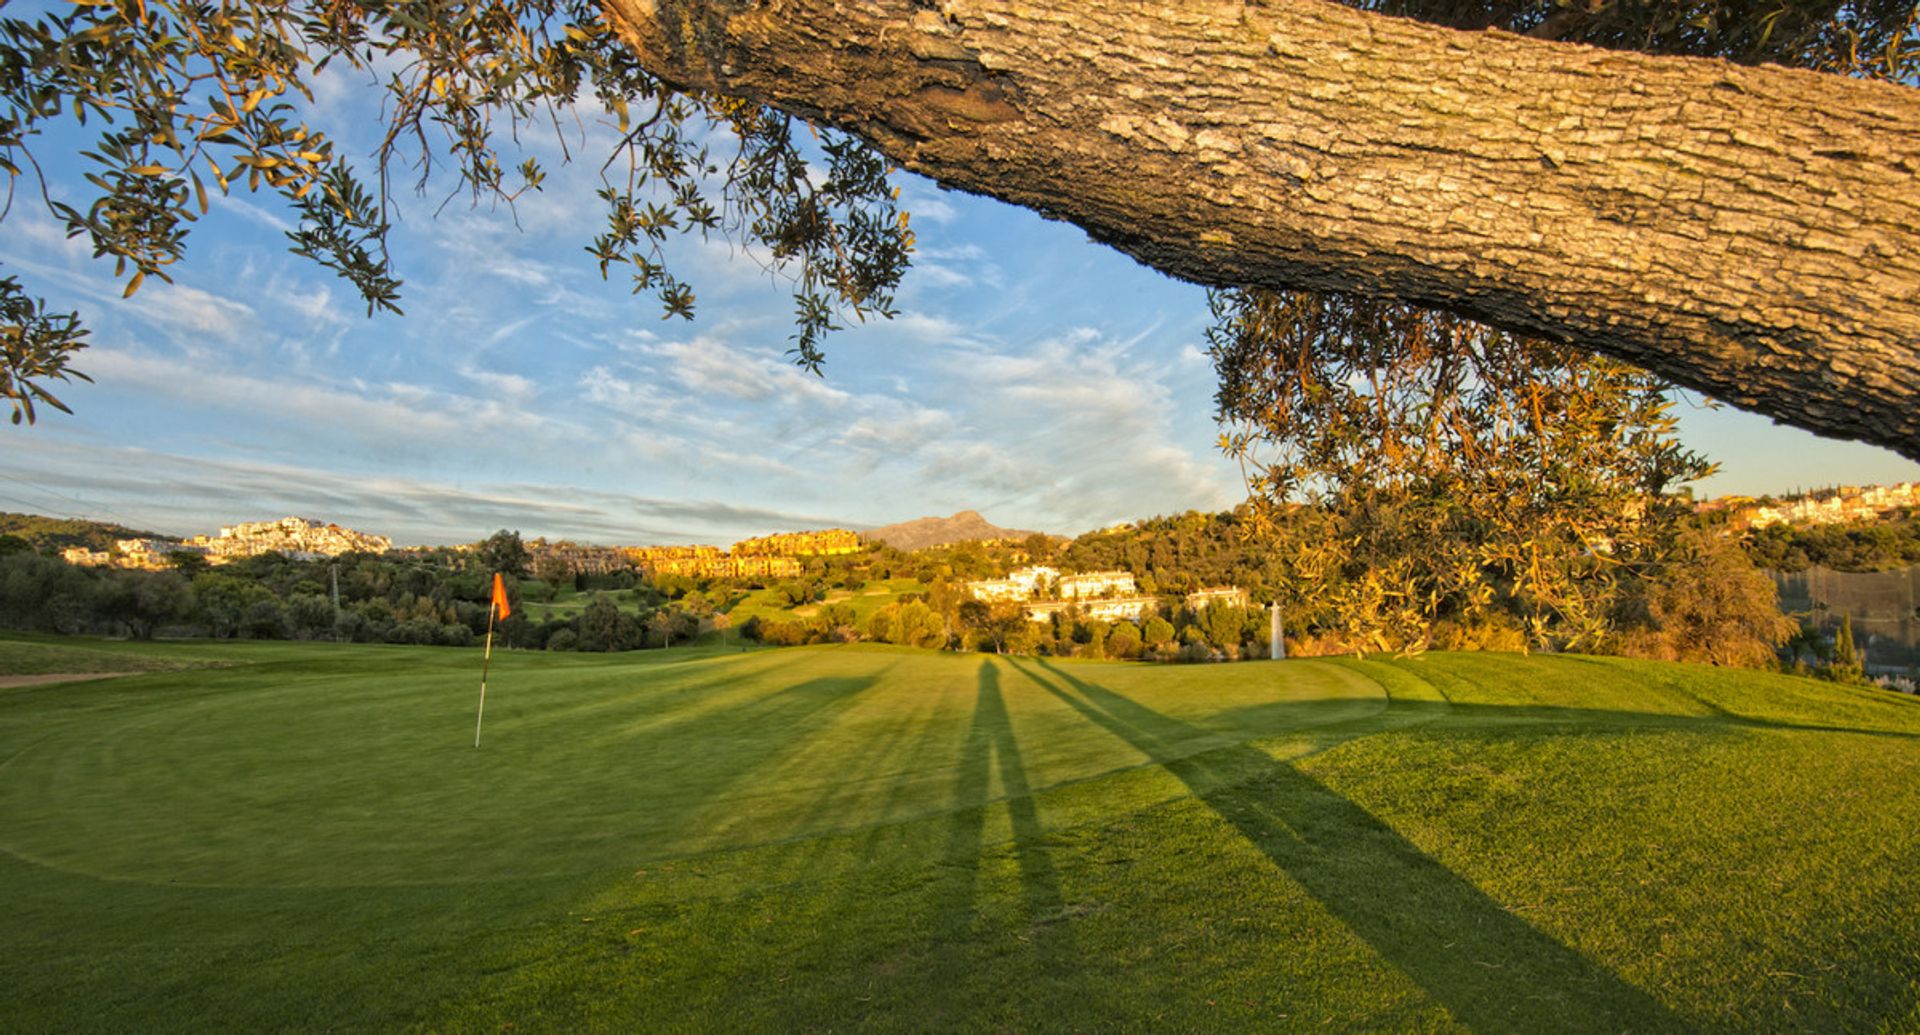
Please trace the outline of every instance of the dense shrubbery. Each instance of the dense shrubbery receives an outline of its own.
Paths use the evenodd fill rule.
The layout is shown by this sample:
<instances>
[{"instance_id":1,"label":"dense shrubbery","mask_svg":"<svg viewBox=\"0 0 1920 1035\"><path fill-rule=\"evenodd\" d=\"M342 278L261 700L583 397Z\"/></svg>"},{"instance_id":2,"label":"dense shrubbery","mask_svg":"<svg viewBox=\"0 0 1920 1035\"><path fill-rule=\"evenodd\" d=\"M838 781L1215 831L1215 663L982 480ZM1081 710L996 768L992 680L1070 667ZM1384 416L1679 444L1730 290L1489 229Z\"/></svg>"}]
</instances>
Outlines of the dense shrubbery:
<instances>
[{"instance_id":1,"label":"dense shrubbery","mask_svg":"<svg viewBox=\"0 0 1920 1035\"><path fill-rule=\"evenodd\" d=\"M65 548L82 547L94 550L109 550L118 539L153 538L155 533L138 530L115 524L81 519L59 518L12 512L0 512L0 554L15 552L6 545L10 541L37 552L56 555Z\"/></svg>"},{"instance_id":2,"label":"dense shrubbery","mask_svg":"<svg viewBox=\"0 0 1920 1035\"><path fill-rule=\"evenodd\" d=\"M826 604L810 617L786 619L752 618L741 627L744 637L775 646L864 641L927 648L1094 658L1188 661L1223 660L1266 656L1268 623L1262 612L1214 603L1197 613L1171 602L1143 623L1085 618L1071 611L1044 622L1030 621L1022 607L1014 604L987 605L952 592L945 581L938 581L928 595L909 594L874 611L863 624L857 621L852 609L843 604Z\"/></svg>"},{"instance_id":3,"label":"dense shrubbery","mask_svg":"<svg viewBox=\"0 0 1920 1035\"><path fill-rule=\"evenodd\" d=\"M485 629L487 581L482 573L455 571L352 554L328 562L299 562L271 554L215 569L187 563L182 570L157 572L76 568L57 559L19 552L0 557L0 624L10 628L63 633L87 632L148 638L162 632L223 638L332 640L465 646ZM328 587L337 574L340 593L337 607Z\"/></svg>"},{"instance_id":4,"label":"dense shrubbery","mask_svg":"<svg viewBox=\"0 0 1920 1035\"><path fill-rule=\"evenodd\" d=\"M1748 551L1758 568L1796 573L1815 566L1849 572L1889 571L1920 563L1920 521L1907 511L1885 519L1803 527L1775 525L1752 532L1748 540Z\"/></svg>"},{"instance_id":5,"label":"dense shrubbery","mask_svg":"<svg viewBox=\"0 0 1920 1035\"><path fill-rule=\"evenodd\" d=\"M1751 563L1737 542L1710 529L1695 528L1684 531L1660 581L1632 584L1617 602L1612 648L1628 656L1751 667L1767 667L1777 660L1776 649L1793 637L1797 624L1780 612L1775 585Z\"/></svg>"},{"instance_id":6,"label":"dense shrubbery","mask_svg":"<svg viewBox=\"0 0 1920 1035\"><path fill-rule=\"evenodd\" d=\"M883 550L811 564L808 577L780 587L785 604L797 607L824 601L830 588L857 587L862 573L877 579L908 570L929 586L859 620L844 604L821 604L809 618L755 619L743 627L745 636L772 645L865 641L976 651L1175 661L1264 657L1268 651L1265 605L1277 597L1287 620L1288 653L1307 656L1404 648L1341 621L1341 609L1327 604L1362 587L1336 565L1305 590L1281 576L1277 554L1247 537L1241 511L1213 514L1192 512L1095 532L1066 543L1039 535L1018 543L966 543L901 555ZM1717 531L1681 522L1658 553L1643 555L1638 563L1646 577L1609 577L1606 591L1589 594L1605 610L1592 617L1602 634L1578 645L1587 651L1728 665L1769 666L1794 625L1780 614L1773 587L1731 539ZM1143 593L1162 596L1160 612L1143 622L1103 622L1068 614L1044 623L1030 622L1019 605L975 602L963 592L965 580L995 576L1030 562L1071 570L1120 569L1130 572ZM1518 604L1498 599L1473 613L1443 611L1426 622L1424 647L1452 650L1524 651L1542 644ZM1194 614L1183 607L1186 591L1225 583L1246 588L1257 606L1249 610L1215 607ZM1598 570L1618 561L1591 553L1576 562Z\"/></svg>"},{"instance_id":7,"label":"dense shrubbery","mask_svg":"<svg viewBox=\"0 0 1920 1035\"><path fill-rule=\"evenodd\" d=\"M154 572L74 567L17 544L0 548L0 627L67 634L88 633L146 638L159 634L221 638L317 640L463 647L477 644L487 630L492 571L506 569L510 600L552 600L557 589L549 583L515 578L518 537L505 531L489 539L480 551L434 551L403 558L351 554L328 560L298 561L272 553L212 569L203 558L181 555L179 570ZM495 629L496 646L590 651L619 651L675 644L697 635L715 607L690 581L659 588L629 572L581 577L576 584L598 591L577 616L536 621L520 606ZM609 593L618 593L639 605L640 613L622 609Z\"/></svg>"}]
</instances>

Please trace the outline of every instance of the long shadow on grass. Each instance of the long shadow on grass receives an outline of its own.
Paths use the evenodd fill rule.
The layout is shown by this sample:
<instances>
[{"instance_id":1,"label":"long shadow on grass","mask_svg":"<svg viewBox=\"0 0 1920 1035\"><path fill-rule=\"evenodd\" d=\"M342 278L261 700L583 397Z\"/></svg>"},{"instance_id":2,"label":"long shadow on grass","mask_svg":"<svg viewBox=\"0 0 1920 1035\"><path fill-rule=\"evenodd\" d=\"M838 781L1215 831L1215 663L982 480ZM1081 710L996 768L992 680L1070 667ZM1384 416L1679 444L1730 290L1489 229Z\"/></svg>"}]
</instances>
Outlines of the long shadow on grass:
<instances>
[{"instance_id":1,"label":"long shadow on grass","mask_svg":"<svg viewBox=\"0 0 1920 1035\"><path fill-rule=\"evenodd\" d=\"M883 673L867 675L822 677L760 692L751 698L679 721L664 723L623 737L610 753L616 762L630 767L665 829L668 843L696 837L712 823L711 808L757 775L770 772L794 755L812 748L815 738L836 724L862 693L878 683ZM762 828L748 839L757 839L767 832Z\"/></svg>"},{"instance_id":2,"label":"long shadow on grass","mask_svg":"<svg viewBox=\"0 0 1920 1035\"><path fill-rule=\"evenodd\" d=\"M952 809L941 860L948 873L948 884L935 908L934 929L950 953L965 943L976 911L977 890L993 774L998 772L1013 835L1013 847L1020 872L1021 894L1031 933L1030 943L1038 960L1052 970L1071 965L1074 938L1066 919L1060 880L1043 843L1044 833L999 683L999 669L990 659L980 663L973 719L956 766L956 777L951 795ZM964 965L964 961L949 954L942 969L953 971Z\"/></svg>"},{"instance_id":3,"label":"long shadow on grass","mask_svg":"<svg viewBox=\"0 0 1920 1035\"><path fill-rule=\"evenodd\" d=\"M1022 669L1037 685L1162 764L1220 816L1343 923L1471 1029L1480 1032L1679 1030L1682 1023L1644 992L1528 924L1420 850L1374 816L1297 769L1244 744L1180 758L1168 747L1195 734L1194 727L1042 661Z\"/></svg>"},{"instance_id":4,"label":"long shadow on grass","mask_svg":"<svg viewBox=\"0 0 1920 1035\"><path fill-rule=\"evenodd\" d=\"M1575 708L1526 702L1462 704L1460 694L1489 697L1487 684L1457 667L1397 667L1398 671L1423 681L1448 701L1457 717L1472 716L1475 723L1563 721L1585 727L1587 732L1608 733L1619 727L1667 727L1695 732L1745 729L1848 734L1899 739L1920 739L1920 730L1801 721L1791 717L1768 717L1731 709L1670 679L1641 684L1635 689L1650 698L1685 701L1703 710L1706 715L1635 711L1623 707ZM1622 674L1621 659L1559 654L1556 661L1598 668L1614 679ZM1869 698L1872 704L1892 707L1895 716L1911 702L1893 693ZM1501 655L1486 655L1490 659L1500 659Z\"/></svg>"}]
</instances>

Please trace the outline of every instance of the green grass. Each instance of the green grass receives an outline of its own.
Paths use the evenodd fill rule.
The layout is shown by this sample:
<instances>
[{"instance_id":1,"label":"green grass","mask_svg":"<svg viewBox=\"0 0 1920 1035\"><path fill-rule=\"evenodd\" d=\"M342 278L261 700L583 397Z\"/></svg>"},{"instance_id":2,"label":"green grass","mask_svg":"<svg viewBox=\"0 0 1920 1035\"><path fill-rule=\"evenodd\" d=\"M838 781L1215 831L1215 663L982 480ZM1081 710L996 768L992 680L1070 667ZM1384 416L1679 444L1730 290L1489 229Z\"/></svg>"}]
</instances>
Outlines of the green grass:
<instances>
[{"instance_id":1,"label":"green grass","mask_svg":"<svg viewBox=\"0 0 1920 1035\"><path fill-rule=\"evenodd\" d=\"M829 590L822 601L792 607L778 588L749 591L728 613L735 625L753 616L766 620L803 620L818 615L822 604L845 604L853 610L857 624L863 625L873 613L906 593L925 593L926 587L913 578L895 578L868 583L857 591L838 589Z\"/></svg>"},{"instance_id":2,"label":"green grass","mask_svg":"<svg viewBox=\"0 0 1920 1035\"><path fill-rule=\"evenodd\" d=\"M0 692L0 1029L28 1031L307 1028L473 1030L1470 1030L1475 1032L1920 1029L1920 707L1909 699L1778 676L1606 659L1477 655L1172 667L941 655L867 646L743 652L701 649L608 656L496 654L483 747L471 746L477 652L418 648L168 644L135 653L230 666Z\"/></svg>"},{"instance_id":3,"label":"green grass","mask_svg":"<svg viewBox=\"0 0 1920 1035\"><path fill-rule=\"evenodd\" d=\"M792 608L779 588L770 588L745 591L727 613L735 625L755 616L770 620L803 620L817 614L822 603L848 605L854 610L857 622L863 623L877 610L906 593L925 592L926 587L911 577L873 581L857 591L829 589L823 601ZM521 605L531 620L541 622L554 618L570 618L579 615L596 595L604 592L626 613L638 613L643 607L624 591L597 591L577 592L569 589L558 593L552 602L524 601Z\"/></svg>"},{"instance_id":4,"label":"green grass","mask_svg":"<svg viewBox=\"0 0 1920 1035\"><path fill-rule=\"evenodd\" d=\"M0 635L0 676L25 676L64 673L123 673L173 671L222 663L189 647L186 652L165 643L134 643L106 640L75 639L7 633Z\"/></svg>"},{"instance_id":5,"label":"green grass","mask_svg":"<svg viewBox=\"0 0 1920 1035\"><path fill-rule=\"evenodd\" d=\"M600 590L578 591L567 589L556 593L554 599L550 602L523 600L516 605L525 611L529 619L537 623L552 619L577 617L597 596L604 596L613 601L620 611L630 614L637 614L644 609L640 601L631 597L628 590Z\"/></svg>"}]
</instances>

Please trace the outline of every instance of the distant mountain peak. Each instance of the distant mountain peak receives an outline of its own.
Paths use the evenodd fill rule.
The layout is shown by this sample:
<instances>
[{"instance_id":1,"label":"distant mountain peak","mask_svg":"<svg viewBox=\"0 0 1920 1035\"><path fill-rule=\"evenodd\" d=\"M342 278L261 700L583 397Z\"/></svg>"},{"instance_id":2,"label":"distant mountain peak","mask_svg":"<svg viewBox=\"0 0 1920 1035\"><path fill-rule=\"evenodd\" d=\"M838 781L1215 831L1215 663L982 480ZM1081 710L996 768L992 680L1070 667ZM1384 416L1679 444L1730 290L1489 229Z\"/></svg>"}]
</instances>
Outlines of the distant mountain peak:
<instances>
[{"instance_id":1,"label":"distant mountain peak","mask_svg":"<svg viewBox=\"0 0 1920 1035\"><path fill-rule=\"evenodd\" d=\"M1035 533L1029 531L1002 528L993 524L976 511L967 508L945 518L930 516L868 530L863 534L867 539L880 542L904 551L911 551L965 541L1001 539L1023 539Z\"/></svg>"}]
</instances>

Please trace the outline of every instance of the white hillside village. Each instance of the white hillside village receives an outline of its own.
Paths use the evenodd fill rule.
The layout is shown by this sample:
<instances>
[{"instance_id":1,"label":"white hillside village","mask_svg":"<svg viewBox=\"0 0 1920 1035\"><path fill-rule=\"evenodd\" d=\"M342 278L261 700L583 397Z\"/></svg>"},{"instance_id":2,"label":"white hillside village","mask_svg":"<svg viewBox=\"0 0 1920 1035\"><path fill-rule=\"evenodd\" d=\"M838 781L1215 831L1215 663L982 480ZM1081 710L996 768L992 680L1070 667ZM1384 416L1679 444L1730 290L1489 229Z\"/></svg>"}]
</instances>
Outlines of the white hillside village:
<instances>
[{"instance_id":1,"label":"white hillside village","mask_svg":"<svg viewBox=\"0 0 1920 1035\"><path fill-rule=\"evenodd\" d=\"M295 560L311 560L355 552L380 554L393 549L389 537L359 532L339 525L290 515L276 521L248 522L222 527L216 536L198 535L182 540L136 538L116 540L113 550L98 551L75 547L62 552L68 564L159 571L171 566L173 554L185 553L203 556L209 563L217 565L270 552L279 553Z\"/></svg>"},{"instance_id":2,"label":"white hillside village","mask_svg":"<svg viewBox=\"0 0 1920 1035\"><path fill-rule=\"evenodd\" d=\"M1101 620L1140 620L1153 615L1161 605L1158 597L1140 593L1130 571L1116 570L1066 574L1048 566L1031 566L1010 572L1005 578L971 581L966 588L976 599L989 603L1006 602L1021 603L1031 621L1039 622L1072 611L1086 618ZM1196 612L1215 602L1246 609L1251 603L1246 590L1233 586L1201 589L1185 595L1186 608Z\"/></svg>"}]
</instances>

